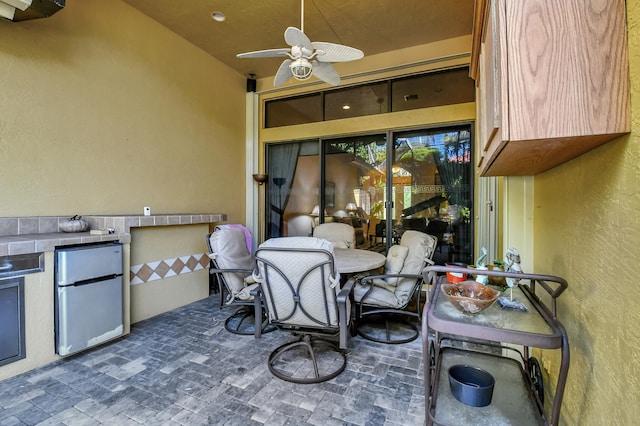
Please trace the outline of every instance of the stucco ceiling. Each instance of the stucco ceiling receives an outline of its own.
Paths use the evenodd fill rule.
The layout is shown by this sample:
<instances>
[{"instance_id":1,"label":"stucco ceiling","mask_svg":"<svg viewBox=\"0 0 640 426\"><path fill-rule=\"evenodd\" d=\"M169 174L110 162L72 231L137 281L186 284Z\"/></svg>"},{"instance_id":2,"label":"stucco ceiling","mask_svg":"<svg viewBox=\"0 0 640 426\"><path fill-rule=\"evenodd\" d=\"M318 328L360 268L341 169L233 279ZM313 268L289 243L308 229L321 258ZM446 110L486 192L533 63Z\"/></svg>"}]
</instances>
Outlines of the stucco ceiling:
<instances>
[{"instance_id":1,"label":"stucco ceiling","mask_svg":"<svg viewBox=\"0 0 640 426\"><path fill-rule=\"evenodd\" d=\"M287 26L300 27L301 0L122 0L184 38L243 75L255 74L257 78L273 76L282 58L236 59L235 54L263 49L287 47L282 36ZM474 0L306 0L304 9L304 31L312 41L324 41L348 45L362 50L366 56L470 34L472 26L474 6ZM215 11L223 12L228 19L222 23L215 22L210 15Z\"/></svg>"}]
</instances>

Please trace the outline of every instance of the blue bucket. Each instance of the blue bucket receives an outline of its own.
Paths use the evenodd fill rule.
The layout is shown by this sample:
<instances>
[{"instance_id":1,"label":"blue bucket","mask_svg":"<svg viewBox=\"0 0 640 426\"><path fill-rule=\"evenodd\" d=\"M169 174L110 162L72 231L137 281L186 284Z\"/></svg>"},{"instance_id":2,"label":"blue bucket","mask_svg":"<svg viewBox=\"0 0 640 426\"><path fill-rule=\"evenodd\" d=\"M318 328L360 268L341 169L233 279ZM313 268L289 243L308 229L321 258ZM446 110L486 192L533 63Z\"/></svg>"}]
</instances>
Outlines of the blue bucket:
<instances>
[{"instance_id":1,"label":"blue bucket","mask_svg":"<svg viewBox=\"0 0 640 426\"><path fill-rule=\"evenodd\" d=\"M484 407L491 403L495 380L491 374L479 368L473 366L460 364L451 366L448 371L451 391L456 399L466 405L477 407Z\"/></svg>"}]
</instances>

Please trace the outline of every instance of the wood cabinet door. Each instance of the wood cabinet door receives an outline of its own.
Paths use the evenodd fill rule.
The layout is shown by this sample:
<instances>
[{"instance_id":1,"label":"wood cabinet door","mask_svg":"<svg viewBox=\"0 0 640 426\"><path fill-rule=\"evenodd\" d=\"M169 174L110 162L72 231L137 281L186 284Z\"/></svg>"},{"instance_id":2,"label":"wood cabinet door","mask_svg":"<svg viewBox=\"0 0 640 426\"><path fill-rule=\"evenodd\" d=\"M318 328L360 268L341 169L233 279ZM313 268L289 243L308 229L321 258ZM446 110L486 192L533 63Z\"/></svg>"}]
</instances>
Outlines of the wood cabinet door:
<instances>
[{"instance_id":1,"label":"wood cabinet door","mask_svg":"<svg viewBox=\"0 0 640 426\"><path fill-rule=\"evenodd\" d=\"M479 37L474 39L475 53L471 63L479 70L474 74L478 87L478 113L480 169L483 176L514 175L535 175L565 162L630 131L629 73L625 7L625 0L609 0L596 7L581 0L565 0L561 5L555 0L479 0L476 4L484 15L475 22L474 33L480 28Z\"/></svg>"},{"instance_id":2,"label":"wood cabinet door","mask_svg":"<svg viewBox=\"0 0 640 426\"><path fill-rule=\"evenodd\" d=\"M505 79L507 63L502 54L505 43L503 32L504 21L502 15L504 11L504 0L491 0L487 12L486 12L479 63L480 73L480 79L478 92L478 112L481 142L479 147L482 167L488 164L502 148L504 144L509 138L508 115L508 83Z\"/></svg>"},{"instance_id":3,"label":"wood cabinet door","mask_svg":"<svg viewBox=\"0 0 640 426\"><path fill-rule=\"evenodd\" d=\"M588 5L582 0L564 0L561 5L555 0L530 0L517 2L507 1L505 10L508 66L510 129L509 141L526 141L618 133L624 129L629 116L626 102L621 94L628 94L628 67L624 0L612 0L604 2L597 9Z\"/></svg>"}]
</instances>

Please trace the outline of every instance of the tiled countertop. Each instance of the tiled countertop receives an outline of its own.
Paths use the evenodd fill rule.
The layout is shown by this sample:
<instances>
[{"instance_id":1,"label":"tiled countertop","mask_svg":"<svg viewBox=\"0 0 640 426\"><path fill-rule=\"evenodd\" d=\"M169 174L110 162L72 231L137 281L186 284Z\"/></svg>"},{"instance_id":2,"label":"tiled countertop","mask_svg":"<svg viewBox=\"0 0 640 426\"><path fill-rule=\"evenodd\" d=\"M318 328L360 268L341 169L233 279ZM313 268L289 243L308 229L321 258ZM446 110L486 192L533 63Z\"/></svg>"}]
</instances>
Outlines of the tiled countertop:
<instances>
[{"instance_id":1,"label":"tiled countertop","mask_svg":"<svg viewBox=\"0 0 640 426\"><path fill-rule=\"evenodd\" d=\"M135 227L146 227L184 225L226 222L226 214L214 213L212 214L173 214L145 216L141 215L84 216L83 217L89 224L91 229L113 229L115 233L103 235L91 235L89 231L77 233L68 233L58 232L60 222L69 218L67 217L48 216L44 217L28 217L0 218L0 256L53 251L58 246L97 242L118 240L126 244L131 242L130 228Z\"/></svg>"}]
</instances>

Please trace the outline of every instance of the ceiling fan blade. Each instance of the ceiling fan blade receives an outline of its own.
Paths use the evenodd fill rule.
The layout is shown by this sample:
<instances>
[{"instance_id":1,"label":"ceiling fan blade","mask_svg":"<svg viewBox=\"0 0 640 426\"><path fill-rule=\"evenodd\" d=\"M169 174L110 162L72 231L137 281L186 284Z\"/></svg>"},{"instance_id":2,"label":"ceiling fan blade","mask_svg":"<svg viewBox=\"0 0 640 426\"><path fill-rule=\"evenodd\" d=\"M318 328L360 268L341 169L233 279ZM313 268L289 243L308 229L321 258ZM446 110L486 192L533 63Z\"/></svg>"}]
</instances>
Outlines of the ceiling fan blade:
<instances>
[{"instance_id":1,"label":"ceiling fan blade","mask_svg":"<svg viewBox=\"0 0 640 426\"><path fill-rule=\"evenodd\" d=\"M293 27L288 27L284 33L285 42L291 46L300 46L312 52L313 50L313 46L310 40L302 31L297 28Z\"/></svg>"},{"instance_id":2,"label":"ceiling fan blade","mask_svg":"<svg viewBox=\"0 0 640 426\"><path fill-rule=\"evenodd\" d=\"M274 87L280 86L288 81L292 76L290 68L290 64L293 62L289 59L287 59L282 62L275 76L274 81Z\"/></svg>"},{"instance_id":3,"label":"ceiling fan blade","mask_svg":"<svg viewBox=\"0 0 640 426\"><path fill-rule=\"evenodd\" d=\"M242 53L236 55L237 58L254 58L273 57L277 57L286 56L290 52L290 48L279 48L275 49L270 49L250 52Z\"/></svg>"},{"instance_id":4,"label":"ceiling fan blade","mask_svg":"<svg viewBox=\"0 0 640 426\"><path fill-rule=\"evenodd\" d=\"M361 50L351 47L343 45L325 42L313 42L312 45L318 55L314 58L320 62L343 62L361 59L364 55Z\"/></svg>"},{"instance_id":5,"label":"ceiling fan blade","mask_svg":"<svg viewBox=\"0 0 640 426\"><path fill-rule=\"evenodd\" d=\"M340 77L334 67L330 63L324 62L312 61L312 75L325 82L332 85L340 85Z\"/></svg>"}]
</instances>

